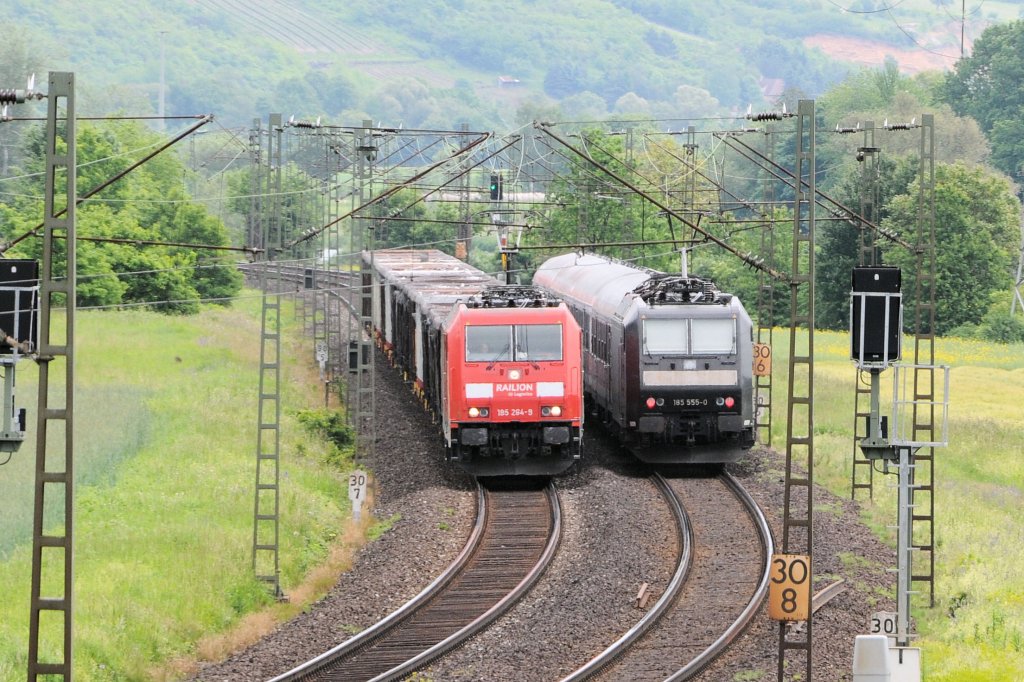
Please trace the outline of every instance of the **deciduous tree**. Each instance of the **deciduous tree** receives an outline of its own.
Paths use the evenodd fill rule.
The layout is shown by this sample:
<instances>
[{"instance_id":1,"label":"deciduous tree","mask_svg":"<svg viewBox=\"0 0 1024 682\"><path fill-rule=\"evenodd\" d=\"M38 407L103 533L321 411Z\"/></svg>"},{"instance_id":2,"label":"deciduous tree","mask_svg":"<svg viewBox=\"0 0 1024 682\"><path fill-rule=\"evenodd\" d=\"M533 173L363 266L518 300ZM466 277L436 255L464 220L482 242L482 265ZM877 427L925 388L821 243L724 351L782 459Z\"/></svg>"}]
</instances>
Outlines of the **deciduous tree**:
<instances>
[{"instance_id":1,"label":"deciduous tree","mask_svg":"<svg viewBox=\"0 0 1024 682\"><path fill-rule=\"evenodd\" d=\"M938 164L935 171L936 321L935 333L942 334L958 326L980 322L988 309L991 293L1006 290L1012 285L1012 266L1019 242L1019 203L1010 191L1010 183L1005 177L979 166L959 164ZM914 180L904 194L894 197L888 206L890 217L882 221L884 227L897 231L913 242L916 231L918 208L918 181ZM884 246L885 262L902 267L905 300L909 300L915 284L915 255L898 246Z\"/></svg>"},{"instance_id":2,"label":"deciduous tree","mask_svg":"<svg viewBox=\"0 0 1024 682\"><path fill-rule=\"evenodd\" d=\"M1020 119L1024 106L1024 19L988 27L974 44L972 54L958 61L953 71L948 75L942 90L944 96L956 112L973 116L988 135L993 147L993 159L1000 169L1012 175L1024 171L1024 145L1020 141L1021 128Z\"/></svg>"}]
</instances>

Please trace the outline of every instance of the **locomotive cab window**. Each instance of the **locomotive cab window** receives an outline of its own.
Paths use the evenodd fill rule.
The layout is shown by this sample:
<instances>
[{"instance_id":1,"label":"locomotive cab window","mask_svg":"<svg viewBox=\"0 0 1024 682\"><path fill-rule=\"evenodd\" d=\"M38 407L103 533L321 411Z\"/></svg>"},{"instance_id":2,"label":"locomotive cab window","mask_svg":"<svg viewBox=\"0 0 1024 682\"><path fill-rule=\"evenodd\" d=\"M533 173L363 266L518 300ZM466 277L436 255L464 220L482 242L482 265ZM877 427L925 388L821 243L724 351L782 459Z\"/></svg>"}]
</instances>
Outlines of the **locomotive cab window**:
<instances>
[{"instance_id":1,"label":"locomotive cab window","mask_svg":"<svg viewBox=\"0 0 1024 682\"><path fill-rule=\"evenodd\" d=\"M646 319L643 323L643 349L645 354L666 354L677 355L689 353L688 332L688 325L686 320L678 319Z\"/></svg>"},{"instance_id":2,"label":"locomotive cab window","mask_svg":"<svg viewBox=\"0 0 1024 682\"><path fill-rule=\"evenodd\" d=\"M562 361L562 324L532 324L530 325L516 325L515 330L516 343L515 354L515 360L532 361Z\"/></svg>"},{"instance_id":3,"label":"locomotive cab window","mask_svg":"<svg viewBox=\"0 0 1024 682\"><path fill-rule=\"evenodd\" d=\"M736 353L736 325L734 319L706 319L696 318L691 320L675 319L646 319L643 323L643 350L646 355L707 355Z\"/></svg>"},{"instance_id":4,"label":"locomotive cab window","mask_svg":"<svg viewBox=\"0 0 1024 682\"><path fill-rule=\"evenodd\" d=\"M466 325L466 362L525 361L535 362L542 361L562 361L562 324L536 324L532 325Z\"/></svg>"},{"instance_id":5,"label":"locomotive cab window","mask_svg":"<svg viewBox=\"0 0 1024 682\"><path fill-rule=\"evenodd\" d=\"M695 319L691 320L692 328L692 354L719 354L724 353L728 354L735 353L736 347L736 325L734 319Z\"/></svg>"},{"instance_id":6,"label":"locomotive cab window","mask_svg":"<svg viewBox=\"0 0 1024 682\"><path fill-rule=\"evenodd\" d=\"M511 359L512 343L512 325L466 325L466 362L484 362L507 361Z\"/></svg>"}]
</instances>

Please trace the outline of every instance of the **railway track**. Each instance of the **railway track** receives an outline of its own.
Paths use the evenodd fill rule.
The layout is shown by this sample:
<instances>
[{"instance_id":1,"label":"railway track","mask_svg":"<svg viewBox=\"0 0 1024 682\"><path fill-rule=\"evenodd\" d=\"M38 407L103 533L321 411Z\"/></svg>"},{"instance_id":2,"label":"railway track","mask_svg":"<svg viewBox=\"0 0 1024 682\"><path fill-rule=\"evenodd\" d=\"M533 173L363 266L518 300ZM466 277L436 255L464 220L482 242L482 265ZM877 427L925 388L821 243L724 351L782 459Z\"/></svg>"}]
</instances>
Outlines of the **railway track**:
<instances>
[{"instance_id":1,"label":"railway track","mask_svg":"<svg viewBox=\"0 0 1024 682\"><path fill-rule=\"evenodd\" d=\"M695 676L723 652L751 621L767 593L772 541L769 527L753 500L731 476L723 474L715 478L665 477L655 474L655 481L675 513L681 536L681 551L675 575L661 597L636 626L578 670L564 678L561 682L580 682L584 680L687 680Z\"/></svg>"},{"instance_id":2,"label":"railway track","mask_svg":"<svg viewBox=\"0 0 1024 682\"><path fill-rule=\"evenodd\" d=\"M250 285L258 286L261 273L264 273L268 283L269 293L278 293L282 295L293 295L304 292L305 279L309 268L303 266L273 262L241 264L239 270L248 278ZM319 290L342 301L354 314L351 289L359 274L333 269L316 269L314 289L307 290L311 292ZM275 282L287 283L288 287L279 284L275 287ZM358 291L355 298L358 300Z\"/></svg>"},{"instance_id":3,"label":"railway track","mask_svg":"<svg viewBox=\"0 0 1024 682\"><path fill-rule=\"evenodd\" d=\"M478 519L466 547L449 569L406 605L377 624L335 648L276 678L272 682L294 682L310 680L355 681L400 679L457 646L490 624L530 589L553 558L561 531L560 509L553 485L540 490L530 489L503 490L479 488Z\"/></svg>"},{"instance_id":4,"label":"railway track","mask_svg":"<svg viewBox=\"0 0 1024 682\"><path fill-rule=\"evenodd\" d=\"M770 531L757 506L733 478L725 474L715 478L654 477L654 482L668 502L679 532L680 554L672 580L648 613L616 642L563 680L681 680L693 678L736 638L753 618L767 591L767 576L772 546ZM484 627L461 631L454 642L436 650L421 643L419 652L399 649L396 643L362 648L429 599L432 586L402 609L354 639L275 680L342 680L395 679L414 672ZM317 287L347 304L351 275L343 272L317 273ZM305 268L274 264L270 277L301 286ZM340 672L321 672L331 659L342 661ZM447 574L436 581L435 585L452 580ZM395 642L403 642L407 635L399 635ZM435 630L428 619L425 629Z\"/></svg>"}]
</instances>

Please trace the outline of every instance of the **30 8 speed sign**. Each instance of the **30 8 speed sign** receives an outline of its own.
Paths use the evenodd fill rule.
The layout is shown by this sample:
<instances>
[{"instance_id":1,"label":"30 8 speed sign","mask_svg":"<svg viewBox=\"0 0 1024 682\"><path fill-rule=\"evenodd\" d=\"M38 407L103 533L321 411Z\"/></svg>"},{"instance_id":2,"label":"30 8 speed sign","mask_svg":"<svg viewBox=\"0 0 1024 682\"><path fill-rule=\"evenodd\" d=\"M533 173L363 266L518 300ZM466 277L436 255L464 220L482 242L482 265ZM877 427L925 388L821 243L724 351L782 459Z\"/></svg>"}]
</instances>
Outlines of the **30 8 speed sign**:
<instances>
[{"instance_id":1,"label":"30 8 speed sign","mask_svg":"<svg viewBox=\"0 0 1024 682\"><path fill-rule=\"evenodd\" d=\"M809 619L811 596L811 557L803 555L773 554L771 561L771 568L769 590L769 617L781 621L803 621Z\"/></svg>"}]
</instances>

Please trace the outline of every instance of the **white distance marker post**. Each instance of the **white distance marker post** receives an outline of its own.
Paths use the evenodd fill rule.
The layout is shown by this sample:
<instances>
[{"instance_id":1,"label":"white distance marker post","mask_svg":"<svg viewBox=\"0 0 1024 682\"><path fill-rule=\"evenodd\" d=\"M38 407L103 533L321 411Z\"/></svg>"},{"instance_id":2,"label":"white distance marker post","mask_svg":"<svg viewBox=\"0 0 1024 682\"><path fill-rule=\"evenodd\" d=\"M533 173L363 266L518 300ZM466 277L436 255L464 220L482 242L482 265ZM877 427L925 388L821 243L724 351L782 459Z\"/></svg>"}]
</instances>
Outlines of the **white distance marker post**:
<instances>
[{"instance_id":1,"label":"white distance marker post","mask_svg":"<svg viewBox=\"0 0 1024 682\"><path fill-rule=\"evenodd\" d=\"M320 376L322 382L325 378L325 371L328 358L328 347L326 341L317 341L315 345L315 357L320 369Z\"/></svg>"},{"instance_id":2,"label":"white distance marker post","mask_svg":"<svg viewBox=\"0 0 1024 682\"><path fill-rule=\"evenodd\" d=\"M873 635L885 635L888 639L888 647L896 647L896 637L898 630L898 617L896 612L881 611L871 615L869 632Z\"/></svg>"},{"instance_id":3,"label":"white distance marker post","mask_svg":"<svg viewBox=\"0 0 1024 682\"><path fill-rule=\"evenodd\" d=\"M349 475L348 494L349 498L352 503L354 520L359 521L361 517L361 508L367 493L368 483L367 473L361 470L357 470Z\"/></svg>"}]
</instances>

